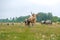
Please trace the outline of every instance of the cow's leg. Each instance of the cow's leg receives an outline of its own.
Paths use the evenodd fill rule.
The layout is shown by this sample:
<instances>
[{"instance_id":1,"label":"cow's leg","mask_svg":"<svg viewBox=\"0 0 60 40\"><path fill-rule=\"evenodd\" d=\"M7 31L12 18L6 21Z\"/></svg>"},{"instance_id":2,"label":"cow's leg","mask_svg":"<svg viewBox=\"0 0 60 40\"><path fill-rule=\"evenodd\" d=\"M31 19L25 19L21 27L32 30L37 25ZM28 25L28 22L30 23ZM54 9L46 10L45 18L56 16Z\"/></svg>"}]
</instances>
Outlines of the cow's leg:
<instances>
[{"instance_id":1,"label":"cow's leg","mask_svg":"<svg viewBox=\"0 0 60 40\"><path fill-rule=\"evenodd\" d=\"M27 24L29 25L27 26L30 26L30 22L29 19Z\"/></svg>"},{"instance_id":2,"label":"cow's leg","mask_svg":"<svg viewBox=\"0 0 60 40\"><path fill-rule=\"evenodd\" d=\"M30 23L32 24L33 27L34 25L34 23Z\"/></svg>"},{"instance_id":3,"label":"cow's leg","mask_svg":"<svg viewBox=\"0 0 60 40\"><path fill-rule=\"evenodd\" d=\"M27 21L25 21L25 26L27 26Z\"/></svg>"}]
</instances>

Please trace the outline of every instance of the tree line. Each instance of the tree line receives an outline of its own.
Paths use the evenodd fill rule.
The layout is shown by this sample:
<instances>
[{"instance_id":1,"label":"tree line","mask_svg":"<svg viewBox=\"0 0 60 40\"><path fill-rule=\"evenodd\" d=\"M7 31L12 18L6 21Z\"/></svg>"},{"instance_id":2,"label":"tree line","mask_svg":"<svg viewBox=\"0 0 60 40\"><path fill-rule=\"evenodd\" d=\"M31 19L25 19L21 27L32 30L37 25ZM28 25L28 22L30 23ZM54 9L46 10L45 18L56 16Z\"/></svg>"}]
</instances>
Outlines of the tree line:
<instances>
[{"instance_id":1,"label":"tree line","mask_svg":"<svg viewBox=\"0 0 60 40\"><path fill-rule=\"evenodd\" d=\"M53 22L60 22L60 17L54 16L53 16L51 12L46 13L42 12L40 12L36 14L37 16L36 15L37 22L41 22L42 20L46 21L44 20L51 20ZM8 18L4 19L0 19L0 22L25 22L23 21L31 16L29 15L27 16L22 16L9 19Z\"/></svg>"}]
</instances>

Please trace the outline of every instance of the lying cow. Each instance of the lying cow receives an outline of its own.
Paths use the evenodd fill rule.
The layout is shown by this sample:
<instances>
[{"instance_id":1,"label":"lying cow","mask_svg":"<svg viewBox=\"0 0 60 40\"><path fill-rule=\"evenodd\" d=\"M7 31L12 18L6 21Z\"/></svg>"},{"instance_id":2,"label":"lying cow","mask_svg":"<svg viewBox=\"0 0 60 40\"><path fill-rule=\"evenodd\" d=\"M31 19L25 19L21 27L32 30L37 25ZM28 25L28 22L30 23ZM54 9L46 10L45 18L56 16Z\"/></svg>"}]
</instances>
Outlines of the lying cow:
<instances>
[{"instance_id":1,"label":"lying cow","mask_svg":"<svg viewBox=\"0 0 60 40\"><path fill-rule=\"evenodd\" d=\"M27 19L26 18L24 22L26 23L24 24L29 26L30 25L30 21Z\"/></svg>"},{"instance_id":2,"label":"lying cow","mask_svg":"<svg viewBox=\"0 0 60 40\"><path fill-rule=\"evenodd\" d=\"M41 24L52 24L52 21L51 20L47 20L45 21L41 21Z\"/></svg>"}]
</instances>

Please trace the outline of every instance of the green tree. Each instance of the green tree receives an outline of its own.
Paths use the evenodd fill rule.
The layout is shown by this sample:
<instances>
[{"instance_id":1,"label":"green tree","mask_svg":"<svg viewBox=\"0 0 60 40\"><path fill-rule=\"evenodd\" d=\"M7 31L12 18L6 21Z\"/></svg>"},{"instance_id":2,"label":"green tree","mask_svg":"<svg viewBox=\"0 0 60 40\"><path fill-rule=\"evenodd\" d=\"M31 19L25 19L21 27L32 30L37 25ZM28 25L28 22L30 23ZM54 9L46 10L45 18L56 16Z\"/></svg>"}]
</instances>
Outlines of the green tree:
<instances>
[{"instance_id":1,"label":"green tree","mask_svg":"<svg viewBox=\"0 0 60 40\"><path fill-rule=\"evenodd\" d=\"M47 13L39 12L37 15L37 21L39 22L43 20L47 20L48 18L48 17Z\"/></svg>"},{"instance_id":2,"label":"green tree","mask_svg":"<svg viewBox=\"0 0 60 40\"><path fill-rule=\"evenodd\" d=\"M48 15L48 20L52 20L52 16L53 17L52 13L49 12L47 15Z\"/></svg>"},{"instance_id":3,"label":"green tree","mask_svg":"<svg viewBox=\"0 0 60 40\"><path fill-rule=\"evenodd\" d=\"M58 21L58 17L56 16L55 15L52 19L53 22L57 22Z\"/></svg>"}]
</instances>

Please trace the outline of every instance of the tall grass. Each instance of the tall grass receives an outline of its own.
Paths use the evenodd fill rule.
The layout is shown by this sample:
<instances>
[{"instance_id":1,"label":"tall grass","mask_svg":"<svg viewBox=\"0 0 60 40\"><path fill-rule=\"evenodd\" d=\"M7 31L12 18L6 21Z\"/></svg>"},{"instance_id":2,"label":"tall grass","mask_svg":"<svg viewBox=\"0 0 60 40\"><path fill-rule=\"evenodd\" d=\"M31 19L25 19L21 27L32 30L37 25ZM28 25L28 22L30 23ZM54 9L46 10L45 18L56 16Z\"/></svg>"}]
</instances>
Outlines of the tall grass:
<instances>
[{"instance_id":1,"label":"tall grass","mask_svg":"<svg viewBox=\"0 0 60 40\"><path fill-rule=\"evenodd\" d=\"M17 23L13 25L9 24L11 25L9 25L2 23L2 26L0 23L0 40L60 40L60 25L58 24L47 25L43 24L37 24L34 26L30 26L30 27L23 25L25 24L19 24Z\"/></svg>"}]
</instances>

